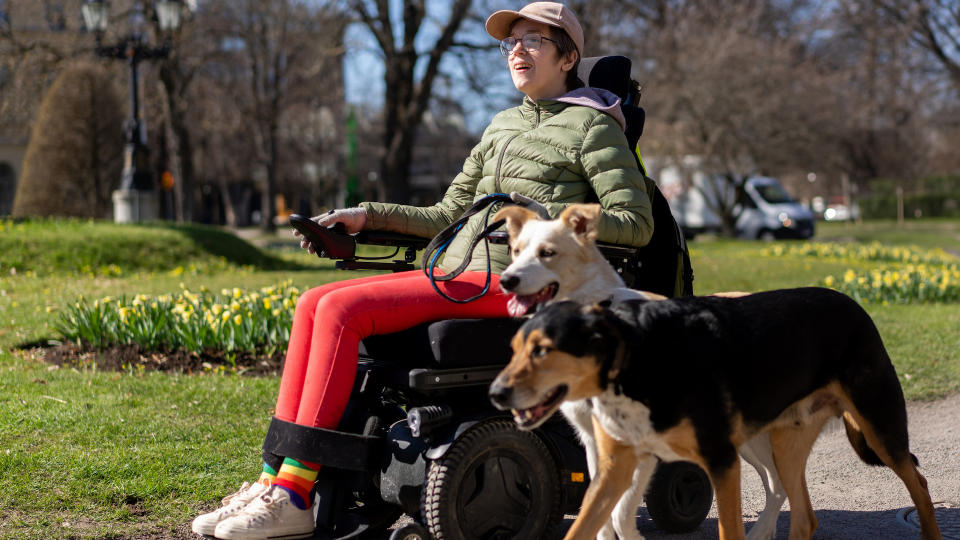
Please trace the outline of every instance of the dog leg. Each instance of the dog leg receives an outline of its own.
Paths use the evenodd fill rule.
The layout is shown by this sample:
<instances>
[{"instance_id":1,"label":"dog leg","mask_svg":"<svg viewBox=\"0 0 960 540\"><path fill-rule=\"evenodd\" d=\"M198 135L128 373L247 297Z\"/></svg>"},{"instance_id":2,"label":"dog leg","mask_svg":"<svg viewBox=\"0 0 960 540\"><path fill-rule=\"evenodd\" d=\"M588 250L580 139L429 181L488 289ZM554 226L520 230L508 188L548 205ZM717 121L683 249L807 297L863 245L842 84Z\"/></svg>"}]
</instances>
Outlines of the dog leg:
<instances>
[{"instance_id":1,"label":"dog leg","mask_svg":"<svg viewBox=\"0 0 960 540\"><path fill-rule=\"evenodd\" d=\"M757 472L761 479L766 494L765 505L756 522L751 528L747 536L747 540L772 540L776 531L776 526L779 513L786 498L786 493L782 485L775 465L773 452L768 434L764 433L753 438L742 445L738 450L740 454Z\"/></svg>"},{"instance_id":2,"label":"dog leg","mask_svg":"<svg viewBox=\"0 0 960 540\"><path fill-rule=\"evenodd\" d=\"M658 464L657 458L650 454L640 455L638 464L633 473L632 483L620 498L612 514L613 527L620 540L644 540L643 536L639 533L636 523L637 508L641 503L651 478Z\"/></svg>"},{"instance_id":3,"label":"dog leg","mask_svg":"<svg viewBox=\"0 0 960 540\"><path fill-rule=\"evenodd\" d=\"M595 476L596 472L597 455L596 446L593 435L593 423L592 408L587 399L563 403L560 407L560 411L574 428L581 442L585 446L588 470L591 479Z\"/></svg>"},{"instance_id":4,"label":"dog leg","mask_svg":"<svg viewBox=\"0 0 960 540\"><path fill-rule=\"evenodd\" d=\"M868 445L884 463L893 470L905 485L915 505L921 525L922 539L927 540L943 540L937 524L935 514L926 479L918 470L908 449L904 448L899 450L890 449L885 446L878 435L878 426L871 425L854 407L848 407L845 413L845 421L855 429L859 429L863 434ZM880 431L884 428L879 425ZM897 455L896 459L893 454Z\"/></svg>"},{"instance_id":5,"label":"dog leg","mask_svg":"<svg viewBox=\"0 0 960 540\"><path fill-rule=\"evenodd\" d=\"M812 537L818 525L805 480L805 466L811 450L820 433L823 426L829 417L823 415L819 420L799 425L775 429L770 432L769 437L779 475L790 502L791 513L790 518L789 540L806 540Z\"/></svg>"},{"instance_id":6,"label":"dog leg","mask_svg":"<svg viewBox=\"0 0 960 540\"><path fill-rule=\"evenodd\" d=\"M565 536L565 540L593 540L609 518L614 507L629 486L638 463L638 457L633 446L624 444L609 436L594 419L593 432L597 447L597 475L591 482L577 518Z\"/></svg>"},{"instance_id":7,"label":"dog leg","mask_svg":"<svg viewBox=\"0 0 960 540\"><path fill-rule=\"evenodd\" d=\"M740 488L740 460L736 459L730 467L721 471L711 471L710 476L715 490L718 513L719 540L741 540L745 539Z\"/></svg>"},{"instance_id":8,"label":"dog leg","mask_svg":"<svg viewBox=\"0 0 960 540\"><path fill-rule=\"evenodd\" d=\"M581 442L584 447L589 477L591 481L596 477L597 457L596 445L593 434L592 408L582 400L573 402L566 402L561 405L560 410L574 428ZM612 519L606 522L597 536L597 540L617 540L614 524Z\"/></svg>"}]
</instances>

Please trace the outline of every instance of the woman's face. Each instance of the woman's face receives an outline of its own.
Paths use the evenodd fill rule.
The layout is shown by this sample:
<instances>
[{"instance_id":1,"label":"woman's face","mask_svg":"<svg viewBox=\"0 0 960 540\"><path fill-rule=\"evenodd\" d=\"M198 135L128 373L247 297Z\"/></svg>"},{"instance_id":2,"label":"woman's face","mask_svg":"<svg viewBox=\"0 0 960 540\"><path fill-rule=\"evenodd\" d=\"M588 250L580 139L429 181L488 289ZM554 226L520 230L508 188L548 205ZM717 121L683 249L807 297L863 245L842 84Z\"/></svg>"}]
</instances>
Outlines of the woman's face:
<instances>
[{"instance_id":1,"label":"woman's face","mask_svg":"<svg viewBox=\"0 0 960 540\"><path fill-rule=\"evenodd\" d=\"M571 55L567 58L561 58L554 42L543 39L539 49L530 51L524 49L520 43L514 46L507 58L512 79L516 88L533 100L556 97L566 93L566 74L575 64L575 55ZM539 34L543 37L553 39L548 25L521 18L511 29L511 36L519 40L527 34Z\"/></svg>"}]
</instances>

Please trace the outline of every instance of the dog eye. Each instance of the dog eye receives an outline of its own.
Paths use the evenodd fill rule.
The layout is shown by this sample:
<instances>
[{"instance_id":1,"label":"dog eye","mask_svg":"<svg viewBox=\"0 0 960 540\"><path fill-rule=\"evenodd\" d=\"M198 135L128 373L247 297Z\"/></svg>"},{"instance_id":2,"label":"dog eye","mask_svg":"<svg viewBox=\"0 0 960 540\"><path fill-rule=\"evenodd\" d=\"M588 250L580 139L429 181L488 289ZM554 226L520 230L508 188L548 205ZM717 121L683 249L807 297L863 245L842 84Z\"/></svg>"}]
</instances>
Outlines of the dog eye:
<instances>
[{"instance_id":1,"label":"dog eye","mask_svg":"<svg viewBox=\"0 0 960 540\"><path fill-rule=\"evenodd\" d=\"M542 248L539 252L539 257L542 258L548 258L553 256L557 253L553 250L548 248Z\"/></svg>"},{"instance_id":2,"label":"dog eye","mask_svg":"<svg viewBox=\"0 0 960 540\"><path fill-rule=\"evenodd\" d=\"M533 348L532 353L532 357L539 358L545 356L549 352L549 348L538 345Z\"/></svg>"}]
</instances>

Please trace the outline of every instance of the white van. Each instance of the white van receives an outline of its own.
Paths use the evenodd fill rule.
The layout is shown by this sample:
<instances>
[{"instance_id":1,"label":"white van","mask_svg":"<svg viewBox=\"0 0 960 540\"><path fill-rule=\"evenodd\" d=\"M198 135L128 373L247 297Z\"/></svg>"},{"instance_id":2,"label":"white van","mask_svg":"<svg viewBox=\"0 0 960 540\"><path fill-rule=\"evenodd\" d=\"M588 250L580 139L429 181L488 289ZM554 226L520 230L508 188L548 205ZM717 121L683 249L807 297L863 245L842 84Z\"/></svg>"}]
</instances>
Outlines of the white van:
<instances>
[{"instance_id":1,"label":"white van","mask_svg":"<svg viewBox=\"0 0 960 540\"><path fill-rule=\"evenodd\" d=\"M689 157L683 160L683 169L669 162L653 159L648 160L648 171L657 182L671 206L671 211L688 239L704 232L720 232L722 220L713 208L733 206L736 235L741 238L758 239L793 238L806 239L814 235L814 218L810 210L793 200L777 180L769 177L752 177L746 180L741 190L735 190L723 178L709 175L699 167L699 158ZM726 202L720 206L712 199L723 197Z\"/></svg>"},{"instance_id":2,"label":"white van","mask_svg":"<svg viewBox=\"0 0 960 540\"><path fill-rule=\"evenodd\" d=\"M742 194L734 208L734 215L736 215L736 229L738 236L742 238L771 240L776 238L809 239L814 235L814 216L808 208L793 200L777 180L769 177L752 177L745 182Z\"/></svg>"}]
</instances>

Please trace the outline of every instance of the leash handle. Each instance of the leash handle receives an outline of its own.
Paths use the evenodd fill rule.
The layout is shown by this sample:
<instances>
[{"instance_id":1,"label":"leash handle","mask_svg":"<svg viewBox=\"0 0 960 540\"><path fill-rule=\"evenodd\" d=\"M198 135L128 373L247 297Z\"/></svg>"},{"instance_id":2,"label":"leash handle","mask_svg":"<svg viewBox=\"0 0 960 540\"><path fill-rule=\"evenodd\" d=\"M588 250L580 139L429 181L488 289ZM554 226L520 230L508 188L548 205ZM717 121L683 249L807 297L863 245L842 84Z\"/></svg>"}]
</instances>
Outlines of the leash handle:
<instances>
[{"instance_id":1,"label":"leash handle","mask_svg":"<svg viewBox=\"0 0 960 540\"><path fill-rule=\"evenodd\" d=\"M509 195L501 193L494 193L486 196L472 205L461 217L452 223L435 236L425 249L421 262L421 266L435 291L444 298L455 303L468 303L481 297L488 292L491 281L491 264L487 234L503 225L504 221L500 220L493 223L489 223L490 214L493 209L492 205L497 202L512 203ZM470 262L476 247L482 239L487 250L486 271L486 278L484 287L480 293L466 299L456 299L441 291L436 282L452 280L463 272ZM486 208L485 228L474 238L466 255L459 266L448 274L438 276L434 272L435 265L439 257L447 248L469 219Z\"/></svg>"}]
</instances>

